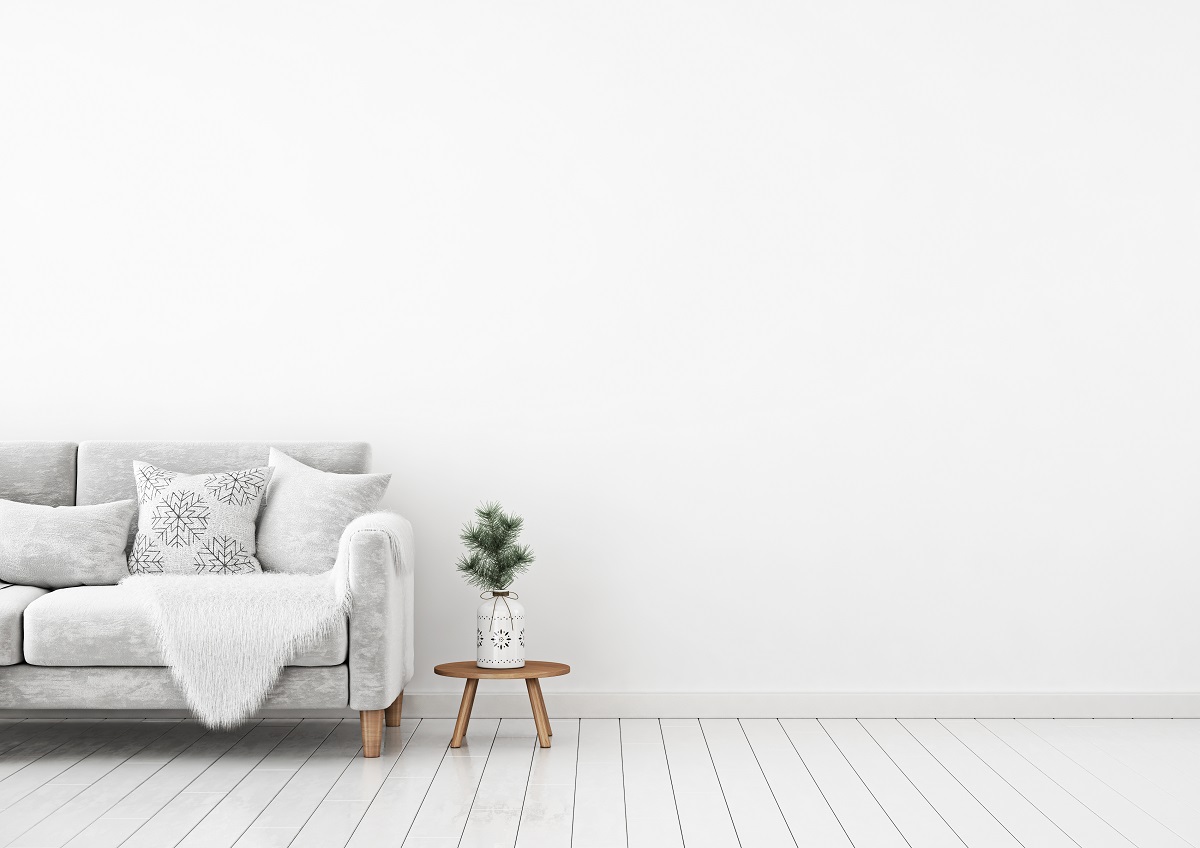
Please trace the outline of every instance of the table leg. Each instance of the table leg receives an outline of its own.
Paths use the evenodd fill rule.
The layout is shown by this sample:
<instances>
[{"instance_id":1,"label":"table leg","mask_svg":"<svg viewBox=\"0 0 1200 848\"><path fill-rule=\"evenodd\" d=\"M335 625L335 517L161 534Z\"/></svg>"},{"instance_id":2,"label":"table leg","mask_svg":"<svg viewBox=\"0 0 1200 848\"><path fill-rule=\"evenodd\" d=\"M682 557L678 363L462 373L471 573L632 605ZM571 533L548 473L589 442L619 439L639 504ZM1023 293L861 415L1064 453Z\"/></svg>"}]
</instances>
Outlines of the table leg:
<instances>
[{"instance_id":1,"label":"table leg","mask_svg":"<svg viewBox=\"0 0 1200 848\"><path fill-rule=\"evenodd\" d=\"M552 726L549 721L547 708L544 700L544 696L540 685L540 681L535 679L535 687L542 715L545 722L547 733L551 737L553 734Z\"/></svg>"},{"instance_id":2,"label":"table leg","mask_svg":"<svg viewBox=\"0 0 1200 848\"><path fill-rule=\"evenodd\" d=\"M468 678L466 681L452 740L450 744L450 748L460 748L468 727L475 695L479 681L475 678Z\"/></svg>"},{"instance_id":3,"label":"table leg","mask_svg":"<svg viewBox=\"0 0 1200 848\"><path fill-rule=\"evenodd\" d=\"M541 698L540 683L535 677L526 680L527 687L536 726L540 747L547 748L551 747L549 721Z\"/></svg>"}]
</instances>

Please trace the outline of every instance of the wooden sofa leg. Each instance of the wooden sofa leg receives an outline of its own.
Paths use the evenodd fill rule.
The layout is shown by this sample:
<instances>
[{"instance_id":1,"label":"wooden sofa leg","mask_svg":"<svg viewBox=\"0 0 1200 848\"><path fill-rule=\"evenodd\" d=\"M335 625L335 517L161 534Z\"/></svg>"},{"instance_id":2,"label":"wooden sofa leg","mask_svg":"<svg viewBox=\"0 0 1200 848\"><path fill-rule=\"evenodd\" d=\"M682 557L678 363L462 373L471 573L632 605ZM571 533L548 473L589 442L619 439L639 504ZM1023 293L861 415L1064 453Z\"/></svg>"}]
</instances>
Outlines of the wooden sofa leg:
<instances>
[{"instance_id":1,"label":"wooden sofa leg","mask_svg":"<svg viewBox=\"0 0 1200 848\"><path fill-rule=\"evenodd\" d=\"M387 727L395 727L399 726L401 722L403 693L402 690L393 702L385 711L385 722Z\"/></svg>"},{"instance_id":2,"label":"wooden sofa leg","mask_svg":"<svg viewBox=\"0 0 1200 848\"><path fill-rule=\"evenodd\" d=\"M385 709L377 710L359 710L364 758L378 758L381 752Z\"/></svg>"}]
</instances>

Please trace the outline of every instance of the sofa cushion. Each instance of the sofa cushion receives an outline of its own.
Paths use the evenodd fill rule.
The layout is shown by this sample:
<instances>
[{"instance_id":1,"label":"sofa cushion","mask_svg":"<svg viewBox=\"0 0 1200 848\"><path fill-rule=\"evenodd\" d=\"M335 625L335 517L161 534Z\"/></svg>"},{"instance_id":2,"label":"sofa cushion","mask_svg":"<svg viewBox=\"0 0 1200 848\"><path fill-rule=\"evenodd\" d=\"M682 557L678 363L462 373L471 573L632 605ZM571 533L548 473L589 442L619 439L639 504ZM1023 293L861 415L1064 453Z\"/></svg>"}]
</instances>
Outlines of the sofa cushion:
<instances>
[{"instance_id":1,"label":"sofa cushion","mask_svg":"<svg viewBox=\"0 0 1200 848\"><path fill-rule=\"evenodd\" d=\"M44 442L15 441L0 443L0 498L25 503L52 506L68 506L75 504L76 484L76 444L72 442ZM103 499L103 501L131 498L131 494L119 498Z\"/></svg>"},{"instance_id":2,"label":"sofa cushion","mask_svg":"<svg viewBox=\"0 0 1200 848\"><path fill-rule=\"evenodd\" d=\"M0 665L11 665L22 662L22 620L23 614L28 605L43 595L47 594L48 590L36 587L13 585L0 582Z\"/></svg>"},{"instance_id":3,"label":"sofa cushion","mask_svg":"<svg viewBox=\"0 0 1200 848\"><path fill-rule=\"evenodd\" d=\"M24 630L24 657L28 664L47 666L164 666L149 613L118 586L62 588L32 602L25 611ZM327 639L305 649L290 663L294 666L334 666L346 661L348 646L347 627L342 625Z\"/></svg>"}]
</instances>

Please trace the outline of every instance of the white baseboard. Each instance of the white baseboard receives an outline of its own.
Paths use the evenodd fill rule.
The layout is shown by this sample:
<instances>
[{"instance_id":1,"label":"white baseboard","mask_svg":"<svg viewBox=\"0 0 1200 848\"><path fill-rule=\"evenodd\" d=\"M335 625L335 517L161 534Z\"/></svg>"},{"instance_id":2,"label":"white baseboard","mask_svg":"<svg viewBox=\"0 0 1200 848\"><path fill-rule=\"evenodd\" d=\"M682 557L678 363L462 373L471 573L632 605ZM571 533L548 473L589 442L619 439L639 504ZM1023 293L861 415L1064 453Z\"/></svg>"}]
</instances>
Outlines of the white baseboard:
<instances>
[{"instance_id":1,"label":"white baseboard","mask_svg":"<svg viewBox=\"0 0 1200 848\"><path fill-rule=\"evenodd\" d=\"M550 715L565 718L739 717L744 718L804 717L829 718L986 717L1139 718L1200 717L1200 693L773 693L751 694L707 693L588 694L575 693L555 694L547 688L545 697ZM456 694L411 692L405 694L404 713L416 717L446 717L455 715L460 697ZM475 702L474 715L490 717L526 717L530 705L523 693L485 694L482 685Z\"/></svg>"},{"instance_id":2,"label":"white baseboard","mask_svg":"<svg viewBox=\"0 0 1200 848\"><path fill-rule=\"evenodd\" d=\"M551 718L594 718L723 717L910 718L928 717L951 718L1200 718L1200 693L695 693L651 693L629 694L585 693L554 693L548 686L545 697ZM452 718L460 703L458 693L405 692L403 714L415 718ZM495 718L528 717L531 709L524 692L487 693L482 686L474 707L474 716ZM186 713L180 711L0 710L0 717L184 717ZM265 717L357 717L352 710L266 710Z\"/></svg>"}]
</instances>

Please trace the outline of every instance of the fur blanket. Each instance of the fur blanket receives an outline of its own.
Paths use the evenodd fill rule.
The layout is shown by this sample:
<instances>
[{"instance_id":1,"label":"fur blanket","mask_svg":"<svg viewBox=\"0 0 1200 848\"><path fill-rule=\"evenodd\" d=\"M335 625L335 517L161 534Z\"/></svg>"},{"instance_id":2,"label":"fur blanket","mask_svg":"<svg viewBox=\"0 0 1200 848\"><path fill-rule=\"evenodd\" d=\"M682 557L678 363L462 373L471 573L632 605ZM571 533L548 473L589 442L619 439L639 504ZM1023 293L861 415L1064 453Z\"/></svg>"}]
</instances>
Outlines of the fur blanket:
<instances>
[{"instance_id":1,"label":"fur blanket","mask_svg":"<svg viewBox=\"0 0 1200 848\"><path fill-rule=\"evenodd\" d=\"M283 669L305 646L329 637L335 628L343 626L351 605L348 576L348 545L344 539L333 570L324 574L300 575L269 573L234 576L198 575L132 575L120 583L124 590L134 595L149 610L162 653L195 716L207 727L226 728L238 725L259 711Z\"/></svg>"}]
</instances>

